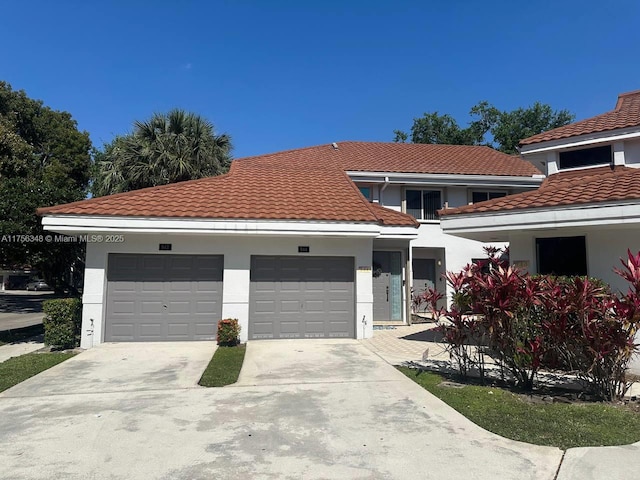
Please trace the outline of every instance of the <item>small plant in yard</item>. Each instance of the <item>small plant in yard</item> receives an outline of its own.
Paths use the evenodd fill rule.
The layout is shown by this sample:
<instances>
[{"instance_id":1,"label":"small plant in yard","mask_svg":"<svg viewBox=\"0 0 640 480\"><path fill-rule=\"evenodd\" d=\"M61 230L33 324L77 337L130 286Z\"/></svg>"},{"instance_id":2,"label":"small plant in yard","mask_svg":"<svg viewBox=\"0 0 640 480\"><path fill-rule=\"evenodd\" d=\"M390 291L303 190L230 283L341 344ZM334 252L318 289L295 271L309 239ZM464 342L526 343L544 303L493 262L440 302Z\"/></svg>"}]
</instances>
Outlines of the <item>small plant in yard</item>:
<instances>
[{"instance_id":1,"label":"small plant in yard","mask_svg":"<svg viewBox=\"0 0 640 480\"><path fill-rule=\"evenodd\" d=\"M224 319L218 322L217 339L218 345L227 346L236 346L239 342L240 328L239 323L237 319Z\"/></svg>"},{"instance_id":2,"label":"small plant in yard","mask_svg":"<svg viewBox=\"0 0 640 480\"><path fill-rule=\"evenodd\" d=\"M80 332L82 303L80 299L76 298L69 298L65 299L54 299L43 302L43 310L45 315L43 321L45 335L44 336L44 341L46 345L64 349L76 347Z\"/></svg>"}]
</instances>

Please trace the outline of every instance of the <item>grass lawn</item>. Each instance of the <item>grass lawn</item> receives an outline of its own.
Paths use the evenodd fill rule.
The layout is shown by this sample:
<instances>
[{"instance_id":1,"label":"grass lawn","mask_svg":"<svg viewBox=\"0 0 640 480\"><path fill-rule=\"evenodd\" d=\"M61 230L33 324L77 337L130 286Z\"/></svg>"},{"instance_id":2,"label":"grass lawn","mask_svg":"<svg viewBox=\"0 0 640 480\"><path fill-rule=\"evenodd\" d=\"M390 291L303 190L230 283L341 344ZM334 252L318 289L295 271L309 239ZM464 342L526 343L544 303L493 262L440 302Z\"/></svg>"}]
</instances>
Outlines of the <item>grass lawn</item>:
<instances>
[{"instance_id":1,"label":"grass lawn","mask_svg":"<svg viewBox=\"0 0 640 480\"><path fill-rule=\"evenodd\" d=\"M581 404L565 404L559 403L531 404L515 393L495 387L467 385L461 388L455 388L439 385L444 377L431 372L422 372L404 367L399 367L400 371L481 427L507 438L540 445L556 446L562 449L585 446L622 445L640 441L640 414L628 408L603 403Z\"/></svg>"},{"instance_id":2,"label":"grass lawn","mask_svg":"<svg viewBox=\"0 0 640 480\"><path fill-rule=\"evenodd\" d=\"M0 364L0 392L1 392L31 377L60 363L70 358L76 354L73 353L31 353L11 358Z\"/></svg>"},{"instance_id":3,"label":"grass lawn","mask_svg":"<svg viewBox=\"0 0 640 480\"><path fill-rule=\"evenodd\" d=\"M23 340L31 337L39 335L44 333L44 328L42 324L32 326L16 329L4 331L0 331L0 346L5 344Z\"/></svg>"},{"instance_id":4,"label":"grass lawn","mask_svg":"<svg viewBox=\"0 0 640 480\"><path fill-rule=\"evenodd\" d=\"M246 345L237 345L239 346L228 347L220 346L215 352L200 380L199 384L206 387L220 387L235 383L237 380L241 370L246 350Z\"/></svg>"}]
</instances>

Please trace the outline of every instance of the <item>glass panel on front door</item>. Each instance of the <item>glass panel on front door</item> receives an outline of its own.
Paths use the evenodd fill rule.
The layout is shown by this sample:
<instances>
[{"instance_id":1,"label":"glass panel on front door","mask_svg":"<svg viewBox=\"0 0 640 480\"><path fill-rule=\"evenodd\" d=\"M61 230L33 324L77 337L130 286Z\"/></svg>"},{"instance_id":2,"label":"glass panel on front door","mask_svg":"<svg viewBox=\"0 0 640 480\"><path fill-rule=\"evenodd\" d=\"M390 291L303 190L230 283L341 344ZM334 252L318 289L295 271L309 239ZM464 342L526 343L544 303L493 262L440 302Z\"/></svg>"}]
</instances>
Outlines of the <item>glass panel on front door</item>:
<instances>
[{"instance_id":1,"label":"glass panel on front door","mask_svg":"<svg viewBox=\"0 0 640 480\"><path fill-rule=\"evenodd\" d=\"M391 320L402 321L402 257L401 252L387 251L373 251L373 284L374 306L374 320L378 321Z\"/></svg>"}]
</instances>

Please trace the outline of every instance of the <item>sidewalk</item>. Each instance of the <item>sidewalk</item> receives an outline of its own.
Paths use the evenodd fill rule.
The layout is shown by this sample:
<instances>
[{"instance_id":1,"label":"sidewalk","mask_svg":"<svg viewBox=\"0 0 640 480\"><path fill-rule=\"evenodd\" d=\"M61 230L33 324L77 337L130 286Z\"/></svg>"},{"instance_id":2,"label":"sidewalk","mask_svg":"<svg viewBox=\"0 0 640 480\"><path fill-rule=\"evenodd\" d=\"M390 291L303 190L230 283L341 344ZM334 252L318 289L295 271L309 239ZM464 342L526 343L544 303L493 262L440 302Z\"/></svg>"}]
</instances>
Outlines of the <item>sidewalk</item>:
<instances>
[{"instance_id":1,"label":"sidewalk","mask_svg":"<svg viewBox=\"0 0 640 480\"><path fill-rule=\"evenodd\" d=\"M44 344L41 336L15 343L0 346L0 363L1 363L11 358L29 353L31 353L44 347Z\"/></svg>"},{"instance_id":2,"label":"sidewalk","mask_svg":"<svg viewBox=\"0 0 640 480\"><path fill-rule=\"evenodd\" d=\"M637 480L640 476L640 470L637 459L640 455L640 442L623 446L572 448L566 451L555 480L581 480L587 478L595 480L606 480L610 479L623 480ZM436 324L416 324L409 326L398 326L374 330L374 338L359 340L364 346L392 365L398 365L410 362L421 362L429 360L442 361L449 361L449 356L442 344L438 343L439 337L437 333L432 331ZM637 382L631 388L627 395L640 395L640 386Z\"/></svg>"}]
</instances>

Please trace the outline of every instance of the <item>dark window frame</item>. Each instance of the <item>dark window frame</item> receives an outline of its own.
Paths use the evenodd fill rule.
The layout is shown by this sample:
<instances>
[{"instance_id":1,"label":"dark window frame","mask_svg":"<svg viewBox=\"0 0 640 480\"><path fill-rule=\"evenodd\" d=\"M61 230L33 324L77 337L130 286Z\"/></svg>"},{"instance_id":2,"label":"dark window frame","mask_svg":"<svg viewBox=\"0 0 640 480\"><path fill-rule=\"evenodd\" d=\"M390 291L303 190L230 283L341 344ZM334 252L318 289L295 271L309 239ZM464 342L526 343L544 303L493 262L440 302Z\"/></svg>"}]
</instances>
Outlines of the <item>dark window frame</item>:
<instances>
[{"instance_id":1,"label":"dark window frame","mask_svg":"<svg viewBox=\"0 0 640 480\"><path fill-rule=\"evenodd\" d=\"M586 240L586 236L582 235L575 236L555 237L543 237L535 238L535 243L537 267L537 273L544 275L569 276L588 276L588 266Z\"/></svg>"},{"instance_id":2,"label":"dark window frame","mask_svg":"<svg viewBox=\"0 0 640 480\"><path fill-rule=\"evenodd\" d=\"M592 147L559 152L558 157L558 170L564 170L596 166L611 165L613 153L612 145L605 145L603 146Z\"/></svg>"},{"instance_id":3,"label":"dark window frame","mask_svg":"<svg viewBox=\"0 0 640 480\"><path fill-rule=\"evenodd\" d=\"M498 198L502 198L508 196L509 192L502 190L474 190L476 189L472 190L471 189L470 200L472 204L479 203L483 201L492 200ZM486 195L486 199L476 201L474 198L474 195L478 195L476 194L481 194Z\"/></svg>"},{"instance_id":4,"label":"dark window frame","mask_svg":"<svg viewBox=\"0 0 640 480\"><path fill-rule=\"evenodd\" d=\"M434 188L406 188L404 194L405 208L405 212L420 221L439 221L437 211L443 208L443 201L444 193L442 189ZM425 208L425 193L430 194L437 193L439 198L439 206L432 209L430 209L428 215ZM417 217L413 212L417 211L418 207L409 208L409 199L408 197L410 192L419 192L420 196L420 217Z\"/></svg>"}]
</instances>

